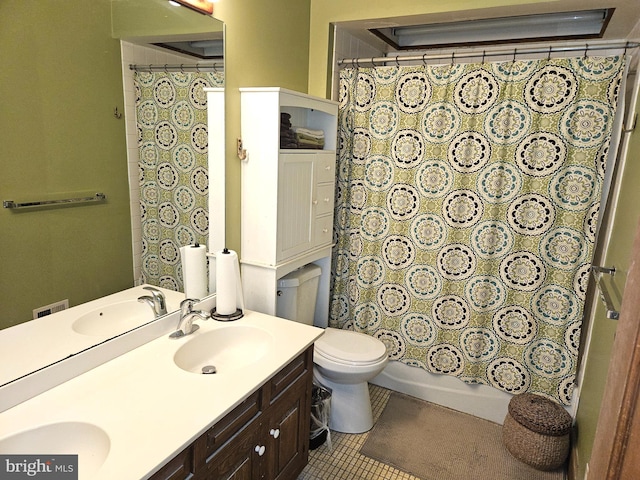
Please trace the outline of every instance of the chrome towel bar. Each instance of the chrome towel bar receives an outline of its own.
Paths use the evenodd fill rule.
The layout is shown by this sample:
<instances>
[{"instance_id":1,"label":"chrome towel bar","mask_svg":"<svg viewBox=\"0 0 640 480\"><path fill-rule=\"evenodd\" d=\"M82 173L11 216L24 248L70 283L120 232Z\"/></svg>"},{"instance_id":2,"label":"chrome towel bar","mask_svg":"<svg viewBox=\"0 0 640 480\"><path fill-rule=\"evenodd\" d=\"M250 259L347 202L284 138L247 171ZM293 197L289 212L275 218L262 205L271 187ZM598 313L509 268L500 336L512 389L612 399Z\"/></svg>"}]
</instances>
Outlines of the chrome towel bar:
<instances>
[{"instance_id":1,"label":"chrome towel bar","mask_svg":"<svg viewBox=\"0 0 640 480\"><path fill-rule=\"evenodd\" d=\"M97 193L93 196L87 197L73 198L54 200L50 200L26 202L17 203L12 200L7 200L3 201L3 208L16 209L31 207L59 205L64 205L82 203L103 201L106 200L106 195L102 193Z\"/></svg>"},{"instance_id":2,"label":"chrome towel bar","mask_svg":"<svg viewBox=\"0 0 640 480\"><path fill-rule=\"evenodd\" d=\"M615 309L607 287L602 276L606 274L613 276L616 270L615 267L603 267L595 265L591 267L591 271L597 283L597 286L599 290L601 299L605 305L607 318L615 320L619 320L619 311Z\"/></svg>"}]
</instances>

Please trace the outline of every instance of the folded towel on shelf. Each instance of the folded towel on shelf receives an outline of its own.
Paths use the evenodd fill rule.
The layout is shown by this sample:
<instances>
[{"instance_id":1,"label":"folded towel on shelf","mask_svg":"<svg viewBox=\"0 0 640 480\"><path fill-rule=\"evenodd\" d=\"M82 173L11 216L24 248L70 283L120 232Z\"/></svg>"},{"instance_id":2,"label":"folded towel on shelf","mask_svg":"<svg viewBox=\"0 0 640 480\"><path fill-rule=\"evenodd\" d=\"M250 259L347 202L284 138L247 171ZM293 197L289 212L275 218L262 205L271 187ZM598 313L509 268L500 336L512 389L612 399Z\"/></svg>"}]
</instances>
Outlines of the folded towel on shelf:
<instances>
[{"instance_id":1,"label":"folded towel on shelf","mask_svg":"<svg viewBox=\"0 0 640 480\"><path fill-rule=\"evenodd\" d=\"M298 148L305 149L323 149L324 147L324 141L314 141L307 139L298 139Z\"/></svg>"},{"instance_id":2,"label":"folded towel on shelf","mask_svg":"<svg viewBox=\"0 0 640 480\"><path fill-rule=\"evenodd\" d=\"M302 127L293 127L294 131L300 136L301 135L312 138L324 138L324 131L322 130L318 130L310 129Z\"/></svg>"},{"instance_id":3,"label":"folded towel on shelf","mask_svg":"<svg viewBox=\"0 0 640 480\"><path fill-rule=\"evenodd\" d=\"M301 127L294 127L293 129L295 132L299 146L299 148L310 149L323 149L325 140L324 137L324 130L318 130Z\"/></svg>"},{"instance_id":4,"label":"folded towel on shelf","mask_svg":"<svg viewBox=\"0 0 640 480\"><path fill-rule=\"evenodd\" d=\"M281 115L281 125L286 125L287 128L290 128L292 125L290 121L291 117L291 115L285 112L282 112Z\"/></svg>"},{"instance_id":5,"label":"folded towel on shelf","mask_svg":"<svg viewBox=\"0 0 640 480\"><path fill-rule=\"evenodd\" d=\"M299 148L298 144L298 140L296 134L292 130L286 129L282 129L280 135L280 148L285 149Z\"/></svg>"}]
</instances>

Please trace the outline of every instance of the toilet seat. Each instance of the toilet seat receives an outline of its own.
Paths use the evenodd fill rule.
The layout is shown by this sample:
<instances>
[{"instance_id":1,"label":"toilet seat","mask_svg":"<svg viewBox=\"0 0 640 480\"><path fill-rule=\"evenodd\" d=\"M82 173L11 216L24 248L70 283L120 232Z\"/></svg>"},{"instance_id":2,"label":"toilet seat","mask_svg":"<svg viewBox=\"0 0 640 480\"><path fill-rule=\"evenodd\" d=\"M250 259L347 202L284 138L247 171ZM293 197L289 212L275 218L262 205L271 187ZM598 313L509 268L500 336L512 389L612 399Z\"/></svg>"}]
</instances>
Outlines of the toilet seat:
<instances>
[{"instance_id":1,"label":"toilet seat","mask_svg":"<svg viewBox=\"0 0 640 480\"><path fill-rule=\"evenodd\" d=\"M337 364L348 365L370 365L378 363L387 358L386 346L378 339L362 333L346 330L331 328L326 328L322 336L314 342L315 354Z\"/></svg>"}]
</instances>

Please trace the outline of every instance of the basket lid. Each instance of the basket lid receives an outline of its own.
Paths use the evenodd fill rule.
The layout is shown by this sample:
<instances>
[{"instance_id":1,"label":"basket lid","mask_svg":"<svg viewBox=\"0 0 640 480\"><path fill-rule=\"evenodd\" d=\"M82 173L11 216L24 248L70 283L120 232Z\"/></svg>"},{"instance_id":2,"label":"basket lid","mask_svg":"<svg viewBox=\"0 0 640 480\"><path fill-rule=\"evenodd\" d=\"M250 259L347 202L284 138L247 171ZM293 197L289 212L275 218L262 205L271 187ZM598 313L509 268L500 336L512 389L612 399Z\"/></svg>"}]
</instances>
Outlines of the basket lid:
<instances>
[{"instance_id":1,"label":"basket lid","mask_svg":"<svg viewBox=\"0 0 640 480\"><path fill-rule=\"evenodd\" d=\"M508 410L513 419L530 430L537 433L554 436L561 436L570 432L572 423L571 415L559 404L543 396L529 393L525 393L514 396L509 403Z\"/></svg>"}]
</instances>

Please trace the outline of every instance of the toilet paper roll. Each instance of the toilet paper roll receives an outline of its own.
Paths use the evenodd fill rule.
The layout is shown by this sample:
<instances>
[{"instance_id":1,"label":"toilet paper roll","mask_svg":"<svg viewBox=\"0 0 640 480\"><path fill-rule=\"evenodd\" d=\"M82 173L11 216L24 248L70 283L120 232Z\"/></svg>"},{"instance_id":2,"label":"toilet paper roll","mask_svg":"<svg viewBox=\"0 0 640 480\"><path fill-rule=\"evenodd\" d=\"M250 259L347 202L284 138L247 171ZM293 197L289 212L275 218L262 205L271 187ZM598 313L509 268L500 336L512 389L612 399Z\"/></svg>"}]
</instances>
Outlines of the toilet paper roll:
<instances>
[{"instance_id":1,"label":"toilet paper roll","mask_svg":"<svg viewBox=\"0 0 640 480\"><path fill-rule=\"evenodd\" d=\"M231 315L235 313L238 308L242 309L243 305L239 265L238 259L236 251L225 249L216 253L216 312L220 315Z\"/></svg>"},{"instance_id":2,"label":"toilet paper roll","mask_svg":"<svg viewBox=\"0 0 640 480\"><path fill-rule=\"evenodd\" d=\"M196 244L181 247L180 250L184 283L184 292L186 298L201 299L208 295L207 263L206 256L206 246Z\"/></svg>"}]
</instances>

